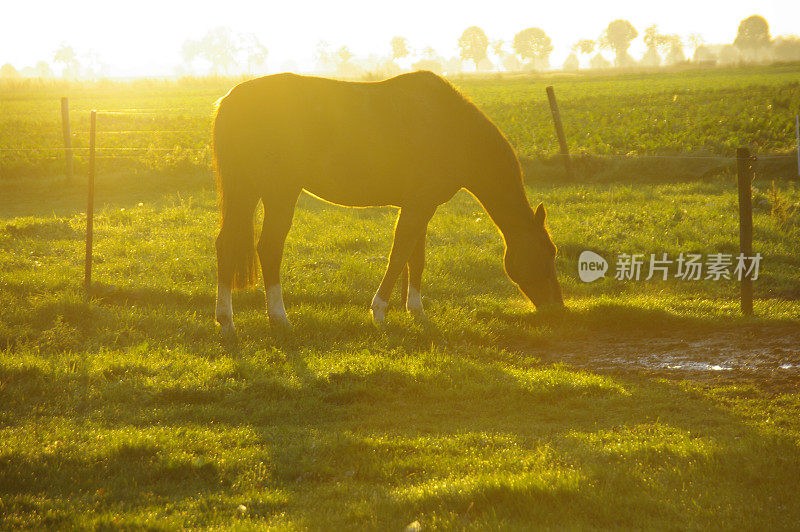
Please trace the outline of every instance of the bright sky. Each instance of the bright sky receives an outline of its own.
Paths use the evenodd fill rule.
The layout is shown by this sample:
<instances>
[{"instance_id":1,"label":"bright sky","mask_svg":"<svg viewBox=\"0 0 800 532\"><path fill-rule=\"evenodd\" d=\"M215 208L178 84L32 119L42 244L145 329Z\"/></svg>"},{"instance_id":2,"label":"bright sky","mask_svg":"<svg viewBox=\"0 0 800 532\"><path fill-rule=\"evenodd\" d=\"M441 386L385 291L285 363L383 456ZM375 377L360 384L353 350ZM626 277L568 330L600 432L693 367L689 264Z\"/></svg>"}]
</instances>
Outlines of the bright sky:
<instances>
[{"instance_id":1,"label":"bright sky","mask_svg":"<svg viewBox=\"0 0 800 532\"><path fill-rule=\"evenodd\" d=\"M310 69L316 44L323 39L336 48L345 44L358 56L389 54L389 40L396 35L406 36L415 50L431 46L447 58L457 53L457 40L464 29L474 24L483 28L491 40L502 39L509 43L519 30L532 26L542 27L554 42L551 64L560 65L574 42L583 38L596 39L611 19L628 18L641 34L647 26L656 23L662 33L699 34L709 43L733 42L739 21L754 13L766 17L773 36L800 32L800 0L672 0L663 3L638 0L579 1L559 0L550 3L531 0L466 0L458 2L438 2L434 0L408 0L386 3L364 0L309 1L301 0L262 1L228 0L141 0L123 3L112 0L6 0L0 14L0 64L10 63L20 69L41 60L51 61L55 50L63 41L73 46L79 56L93 51L110 67L110 76L171 75L181 62L180 47L187 38L200 38L209 28L224 25L240 32L254 33L269 50L267 70L281 71L291 59L302 69ZM630 51L637 58L641 53L641 38Z\"/></svg>"}]
</instances>

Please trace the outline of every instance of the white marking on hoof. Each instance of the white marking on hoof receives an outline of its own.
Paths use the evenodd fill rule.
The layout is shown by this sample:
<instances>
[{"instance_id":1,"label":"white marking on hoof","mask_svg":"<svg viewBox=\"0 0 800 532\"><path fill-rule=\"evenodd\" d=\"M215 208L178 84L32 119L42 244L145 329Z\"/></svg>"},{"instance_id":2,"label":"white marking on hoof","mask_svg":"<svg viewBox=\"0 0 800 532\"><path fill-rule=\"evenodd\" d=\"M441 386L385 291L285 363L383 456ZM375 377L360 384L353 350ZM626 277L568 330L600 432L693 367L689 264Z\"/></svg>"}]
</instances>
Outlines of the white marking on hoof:
<instances>
[{"instance_id":1,"label":"white marking on hoof","mask_svg":"<svg viewBox=\"0 0 800 532\"><path fill-rule=\"evenodd\" d=\"M370 311L373 321L376 325L380 325L384 323L386 311L388 304L389 303L384 301L376 294L373 298Z\"/></svg>"},{"instance_id":2,"label":"white marking on hoof","mask_svg":"<svg viewBox=\"0 0 800 532\"><path fill-rule=\"evenodd\" d=\"M406 310L410 313L419 316L424 317L425 315L421 297L421 292L412 286L409 286L406 304Z\"/></svg>"},{"instance_id":3,"label":"white marking on hoof","mask_svg":"<svg viewBox=\"0 0 800 532\"><path fill-rule=\"evenodd\" d=\"M282 292L280 283L277 283L267 288L266 293L266 299L267 313L271 323L285 325L289 325L282 297Z\"/></svg>"},{"instance_id":4,"label":"white marking on hoof","mask_svg":"<svg viewBox=\"0 0 800 532\"><path fill-rule=\"evenodd\" d=\"M216 320L222 327L223 333L234 333L235 331L232 316L232 292L230 286L219 283L217 285L216 308L215 314Z\"/></svg>"}]
</instances>

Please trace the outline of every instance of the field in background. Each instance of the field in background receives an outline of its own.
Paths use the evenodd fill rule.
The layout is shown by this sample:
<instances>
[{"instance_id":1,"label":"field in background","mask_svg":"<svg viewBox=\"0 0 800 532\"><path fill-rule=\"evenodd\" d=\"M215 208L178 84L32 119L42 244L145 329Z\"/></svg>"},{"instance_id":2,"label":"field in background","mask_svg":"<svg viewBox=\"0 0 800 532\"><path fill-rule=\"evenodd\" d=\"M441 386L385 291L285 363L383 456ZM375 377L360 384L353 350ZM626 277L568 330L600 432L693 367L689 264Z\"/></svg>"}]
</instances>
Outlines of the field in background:
<instances>
[{"instance_id":1,"label":"field in background","mask_svg":"<svg viewBox=\"0 0 800 532\"><path fill-rule=\"evenodd\" d=\"M795 147L794 120L800 106L800 65L727 69L693 70L656 74L593 75L538 77L528 76L461 78L451 80L498 124L527 163L531 180L560 172L541 165L558 150L544 88L554 84L571 152L605 156L666 155L708 155L733 156L737 147L748 146L757 154L790 154ZM55 83L38 85L34 82L4 86L0 98L0 177L64 173L59 152L37 150L62 147L59 99L70 96L74 147L87 148L89 109L156 109L153 115L120 115L100 116L98 146L105 148L126 148L100 154L119 158L101 161L101 169L207 169L211 154L207 151L213 103L239 80L212 79L174 82L144 81L125 83L102 82L72 85ZM722 161L646 160L619 168L617 158L586 159L579 167L581 178L609 175L624 177L632 171L646 178L694 177L721 169ZM772 178L796 174L796 165L791 158L768 167ZM14 147L32 151L1 151ZM117 133L145 129L145 133Z\"/></svg>"},{"instance_id":2,"label":"field in background","mask_svg":"<svg viewBox=\"0 0 800 532\"><path fill-rule=\"evenodd\" d=\"M73 108L181 108L169 117L102 117L100 130L161 129L189 131L157 134L152 151L121 160L100 159L95 226L95 284L88 299L81 288L86 184L63 182L61 162L4 155L2 175L35 177L0 180L0 522L0 527L246 527L401 529L417 519L426 528L790 528L800 521L800 375L800 257L800 187L785 166L758 173L754 186L754 249L764 255L753 318L739 316L736 282L579 281L576 257L589 248L610 259L619 253L738 252L736 186L727 165L690 180L694 168L638 162L604 171L586 160L582 182L562 183L556 161L539 161L534 154L556 150L543 86L555 84L571 145L599 153L730 153L741 143L784 154L792 148L791 111L776 111L785 96L789 110L800 107L796 67L597 77L456 81L507 133L527 160L529 199L549 206L548 222L559 250L558 268L569 312L534 312L502 273L500 236L478 204L464 191L437 212L431 223L423 292L430 322L418 322L395 309L382 332L369 322L368 305L385 267L395 212L391 209L345 210L302 196L286 248L282 279L293 333L269 330L260 287L234 295L239 343L222 342L214 323L216 197L206 162L211 106L231 82L73 87ZM0 95L0 145L60 146L57 87ZM99 136L101 146L140 146L122 135ZM752 130L748 116L761 116L771 104L770 120ZM86 130L86 113L76 112L73 130Z\"/></svg>"}]
</instances>

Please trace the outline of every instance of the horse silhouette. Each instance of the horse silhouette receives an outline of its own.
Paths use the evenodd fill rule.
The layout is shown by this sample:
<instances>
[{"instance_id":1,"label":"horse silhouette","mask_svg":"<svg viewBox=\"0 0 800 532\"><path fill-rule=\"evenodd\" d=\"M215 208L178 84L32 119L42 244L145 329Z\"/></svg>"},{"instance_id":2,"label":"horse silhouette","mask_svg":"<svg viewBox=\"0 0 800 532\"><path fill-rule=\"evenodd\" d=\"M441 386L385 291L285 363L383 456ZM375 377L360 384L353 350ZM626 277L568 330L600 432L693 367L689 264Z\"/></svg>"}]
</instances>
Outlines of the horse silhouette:
<instances>
[{"instance_id":1,"label":"horse silhouette","mask_svg":"<svg viewBox=\"0 0 800 532\"><path fill-rule=\"evenodd\" d=\"M387 304L398 277L403 274L401 298L409 312L424 315L420 293L427 226L437 207L463 188L477 198L501 232L505 243L504 264L506 273L535 306L563 303L554 263L556 249L545 226L546 208L540 203L534 211L525 196L519 160L509 142L488 117L444 79L430 72L413 72L379 82L349 82L284 73L246 81L238 85L219 101L213 128L213 147L222 223L216 241L218 269L216 318L225 331L234 332L230 291L254 285L260 260L270 323L288 324L280 287L280 265L297 198L302 191L337 205L356 207L389 206L400 207L388 266L371 304L372 319L379 324L384 321ZM264 209L263 229L256 245L254 233L254 213L260 199Z\"/></svg>"}]
</instances>

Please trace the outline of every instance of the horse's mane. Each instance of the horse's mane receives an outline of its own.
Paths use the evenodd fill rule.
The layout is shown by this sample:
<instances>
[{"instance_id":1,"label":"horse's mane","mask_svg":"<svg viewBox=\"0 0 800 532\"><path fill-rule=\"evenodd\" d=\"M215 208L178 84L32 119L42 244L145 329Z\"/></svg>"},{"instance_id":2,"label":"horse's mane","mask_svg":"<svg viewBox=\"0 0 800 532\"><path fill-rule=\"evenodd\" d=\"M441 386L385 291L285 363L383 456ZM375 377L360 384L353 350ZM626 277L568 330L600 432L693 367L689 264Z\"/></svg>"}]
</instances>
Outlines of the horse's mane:
<instances>
[{"instance_id":1,"label":"horse's mane","mask_svg":"<svg viewBox=\"0 0 800 532\"><path fill-rule=\"evenodd\" d=\"M521 167L515 151L507 137L487 115L466 95L456 87L448 80L429 71L419 71L407 75L433 80L451 95L450 101L454 102L456 109L455 116L461 116L469 125L480 124L485 135L481 139L484 149L488 148L496 153L504 153L508 158L508 162L518 169L521 177Z\"/></svg>"}]
</instances>

